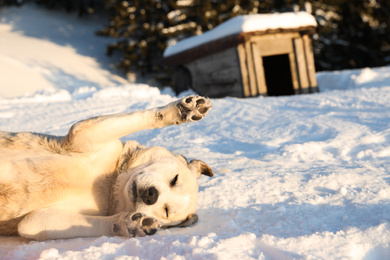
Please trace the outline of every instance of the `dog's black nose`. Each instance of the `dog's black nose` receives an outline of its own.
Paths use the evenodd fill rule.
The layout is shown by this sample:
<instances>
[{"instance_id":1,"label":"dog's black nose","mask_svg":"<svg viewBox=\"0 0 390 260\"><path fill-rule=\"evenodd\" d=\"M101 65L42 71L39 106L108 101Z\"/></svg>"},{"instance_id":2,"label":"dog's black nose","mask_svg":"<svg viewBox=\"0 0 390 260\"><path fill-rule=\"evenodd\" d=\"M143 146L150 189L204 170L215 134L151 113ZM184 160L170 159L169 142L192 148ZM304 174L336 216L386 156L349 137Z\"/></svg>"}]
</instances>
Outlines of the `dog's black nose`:
<instances>
[{"instance_id":1,"label":"dog's black nose","mask_svg":"<svg viewBox=\"0 0 390 260\"><path fill-rule=\"evenodd\" d=\"M152 205L155 204L158 199L159 193L157 189L153 187L150 188L145 190L141 192L141 197L144 203L148 205Z\"/></svg>"}]
</instances>

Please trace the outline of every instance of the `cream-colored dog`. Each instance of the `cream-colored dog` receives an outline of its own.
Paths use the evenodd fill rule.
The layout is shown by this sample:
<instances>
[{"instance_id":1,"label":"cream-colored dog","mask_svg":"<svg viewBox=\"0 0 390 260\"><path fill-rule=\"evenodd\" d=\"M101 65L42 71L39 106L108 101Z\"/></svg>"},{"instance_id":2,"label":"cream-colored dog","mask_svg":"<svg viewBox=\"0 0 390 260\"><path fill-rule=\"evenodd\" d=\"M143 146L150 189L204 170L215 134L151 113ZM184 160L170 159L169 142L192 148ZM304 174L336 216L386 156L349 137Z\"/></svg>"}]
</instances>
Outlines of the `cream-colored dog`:
<instances>
[{"instance_id":1,"label":"cream-colored dog","mask_svg":"<svg viewBox=\"0 0 390 260\"><path fill-rule=\"evenodd\" d=\"M73 125L66 136L58 137L27 133L14 133L0 132L0 235L17 235L38 240L95 236L117 236L134 237L154 234L160 227L187 226L196 222L198 218L195 213L198 187L196 179L202 174L212 176L213 172L204 162L197 160L187 161L183 156L174 154L161 147L146 148L133 141L122 143L119 138L139 130L156 128L201 120L212 106L208 99L198 96L189 96L167 106L125 114L102 116L81 121Z\"/></svg>"}]
</instances>

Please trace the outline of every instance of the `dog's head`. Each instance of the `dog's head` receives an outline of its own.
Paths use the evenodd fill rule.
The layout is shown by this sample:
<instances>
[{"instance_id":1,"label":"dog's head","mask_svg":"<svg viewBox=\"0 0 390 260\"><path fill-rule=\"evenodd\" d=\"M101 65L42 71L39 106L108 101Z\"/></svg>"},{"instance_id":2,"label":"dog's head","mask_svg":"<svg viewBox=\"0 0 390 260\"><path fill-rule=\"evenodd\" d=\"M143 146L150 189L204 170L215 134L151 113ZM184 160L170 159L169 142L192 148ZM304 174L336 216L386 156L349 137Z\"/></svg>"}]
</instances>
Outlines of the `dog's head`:
<instances>
[{"instance_id":1,"label":"dog's head","mask_svg":"<svg viewBox=\"0 0 390 260\"><path fill-rule=\"evenodd\" d=\"M200 160L193 160L189 162L181 155L176 155L161 147L153 147L146 149L139 149L133 151L125 165L121 167L121 172L118 177L117 184L118 210L132 212L141 212L160 221L160 224L164 227L179 226L188 226L196 222L198 217L195 213L197 205L197 196L198 188L197 179L203 174L209 176L213 176L213 172L210 167Z\"/></svg>"}]
</instances>

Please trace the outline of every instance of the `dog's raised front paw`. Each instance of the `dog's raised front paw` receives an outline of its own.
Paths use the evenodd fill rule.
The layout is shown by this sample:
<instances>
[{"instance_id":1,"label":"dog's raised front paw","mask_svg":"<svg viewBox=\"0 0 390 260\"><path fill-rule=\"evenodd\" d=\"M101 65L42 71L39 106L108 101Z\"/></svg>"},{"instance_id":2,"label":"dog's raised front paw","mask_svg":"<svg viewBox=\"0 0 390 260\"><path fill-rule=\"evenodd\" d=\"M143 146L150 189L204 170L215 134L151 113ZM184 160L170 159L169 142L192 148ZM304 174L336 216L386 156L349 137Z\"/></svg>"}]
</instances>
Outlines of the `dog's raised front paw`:
<instances>
[{"instance_id":1,"label":"dog's raised front paw","mask_svg":"<svg viewBox=\"0 0 390 260\"><path fill-rule=\"evenodd\" d=\"M149 217L142 213L133 213L135 214L127 213L121 213L117 222L113 224L113 231L115 235L129 237L142 237L148 235L152 235L156 233L160 227L159 221L153 218Z\"/></svg>"},{"instance_id":2,"label":"dog's raised front paw","mask_svg":"<svg viewBox=\"0 0 390 260\"><path fill-rule=\"evenodd\" d=\"M212 106L210 100L207 98L201 96L195 95L191 95L184 98L177 103L177 107L179 108L180 112L181 120L184 122L189 122L198 121L205 117L207 113Z\"/></svg>"},{"instance_id":3,"label":"dog's raised front paw","mask_svg":"<svg viewBox=\"0 0 390 260\"><path fill-rule=\"evenodd\" d=\"M212 106L209 99L201 96L196 95L192 95L184 98L180 100L173 102L169 104L164 107L159 108L155 115L156 127L159 128L164 126L176 124L177 125L184 123L192 122L201 120L205 116Z\"/></svg>"}]
</instances>

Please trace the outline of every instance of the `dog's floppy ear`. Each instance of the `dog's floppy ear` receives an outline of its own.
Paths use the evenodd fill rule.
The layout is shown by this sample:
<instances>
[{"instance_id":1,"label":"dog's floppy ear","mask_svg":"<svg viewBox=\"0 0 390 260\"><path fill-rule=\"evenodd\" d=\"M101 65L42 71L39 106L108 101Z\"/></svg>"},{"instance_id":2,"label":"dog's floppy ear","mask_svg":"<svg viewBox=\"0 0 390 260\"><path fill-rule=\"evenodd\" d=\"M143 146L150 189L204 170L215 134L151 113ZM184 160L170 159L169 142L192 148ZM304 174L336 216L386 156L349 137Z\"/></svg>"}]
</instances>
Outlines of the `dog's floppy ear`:
<instances>
[{"instance_id":1,"label":"dog's floppy ear","mask_svg":"<svg viewBox=\"0 0 390 260\"><path fill-rule=\"evenodd\" d=\"M161 228L169 228L182 227L186 227L190 226L194 224L198 221L198 215L194 213L187 215L187 218L180 223L176 225L168 226L164 226Z\"/></svg>"},{"instance_id":2,"label":"dog's floppy ear","mask_svg":"<svg viewBox=\"0 0 390 260\"><path fill-rule=\"evenodd\" d=\"M190 214L183 222L176 226L177 227L186 227L190 226L194 224L198 221L198 215L196 214Z\"/></svg>"},{"instance_id":3,"label":"dog's floppy ear","mask_svg":"<svg viewBox=\"0 0 390 260\"><path fill-rule=\"evenodd\" d=\"M200 160L191 160L188 166L190 169L196 176L198 179L201 175L202 174L211 177L214 175L212 170L207 164Z\"/></svg>"}]
</instances>

